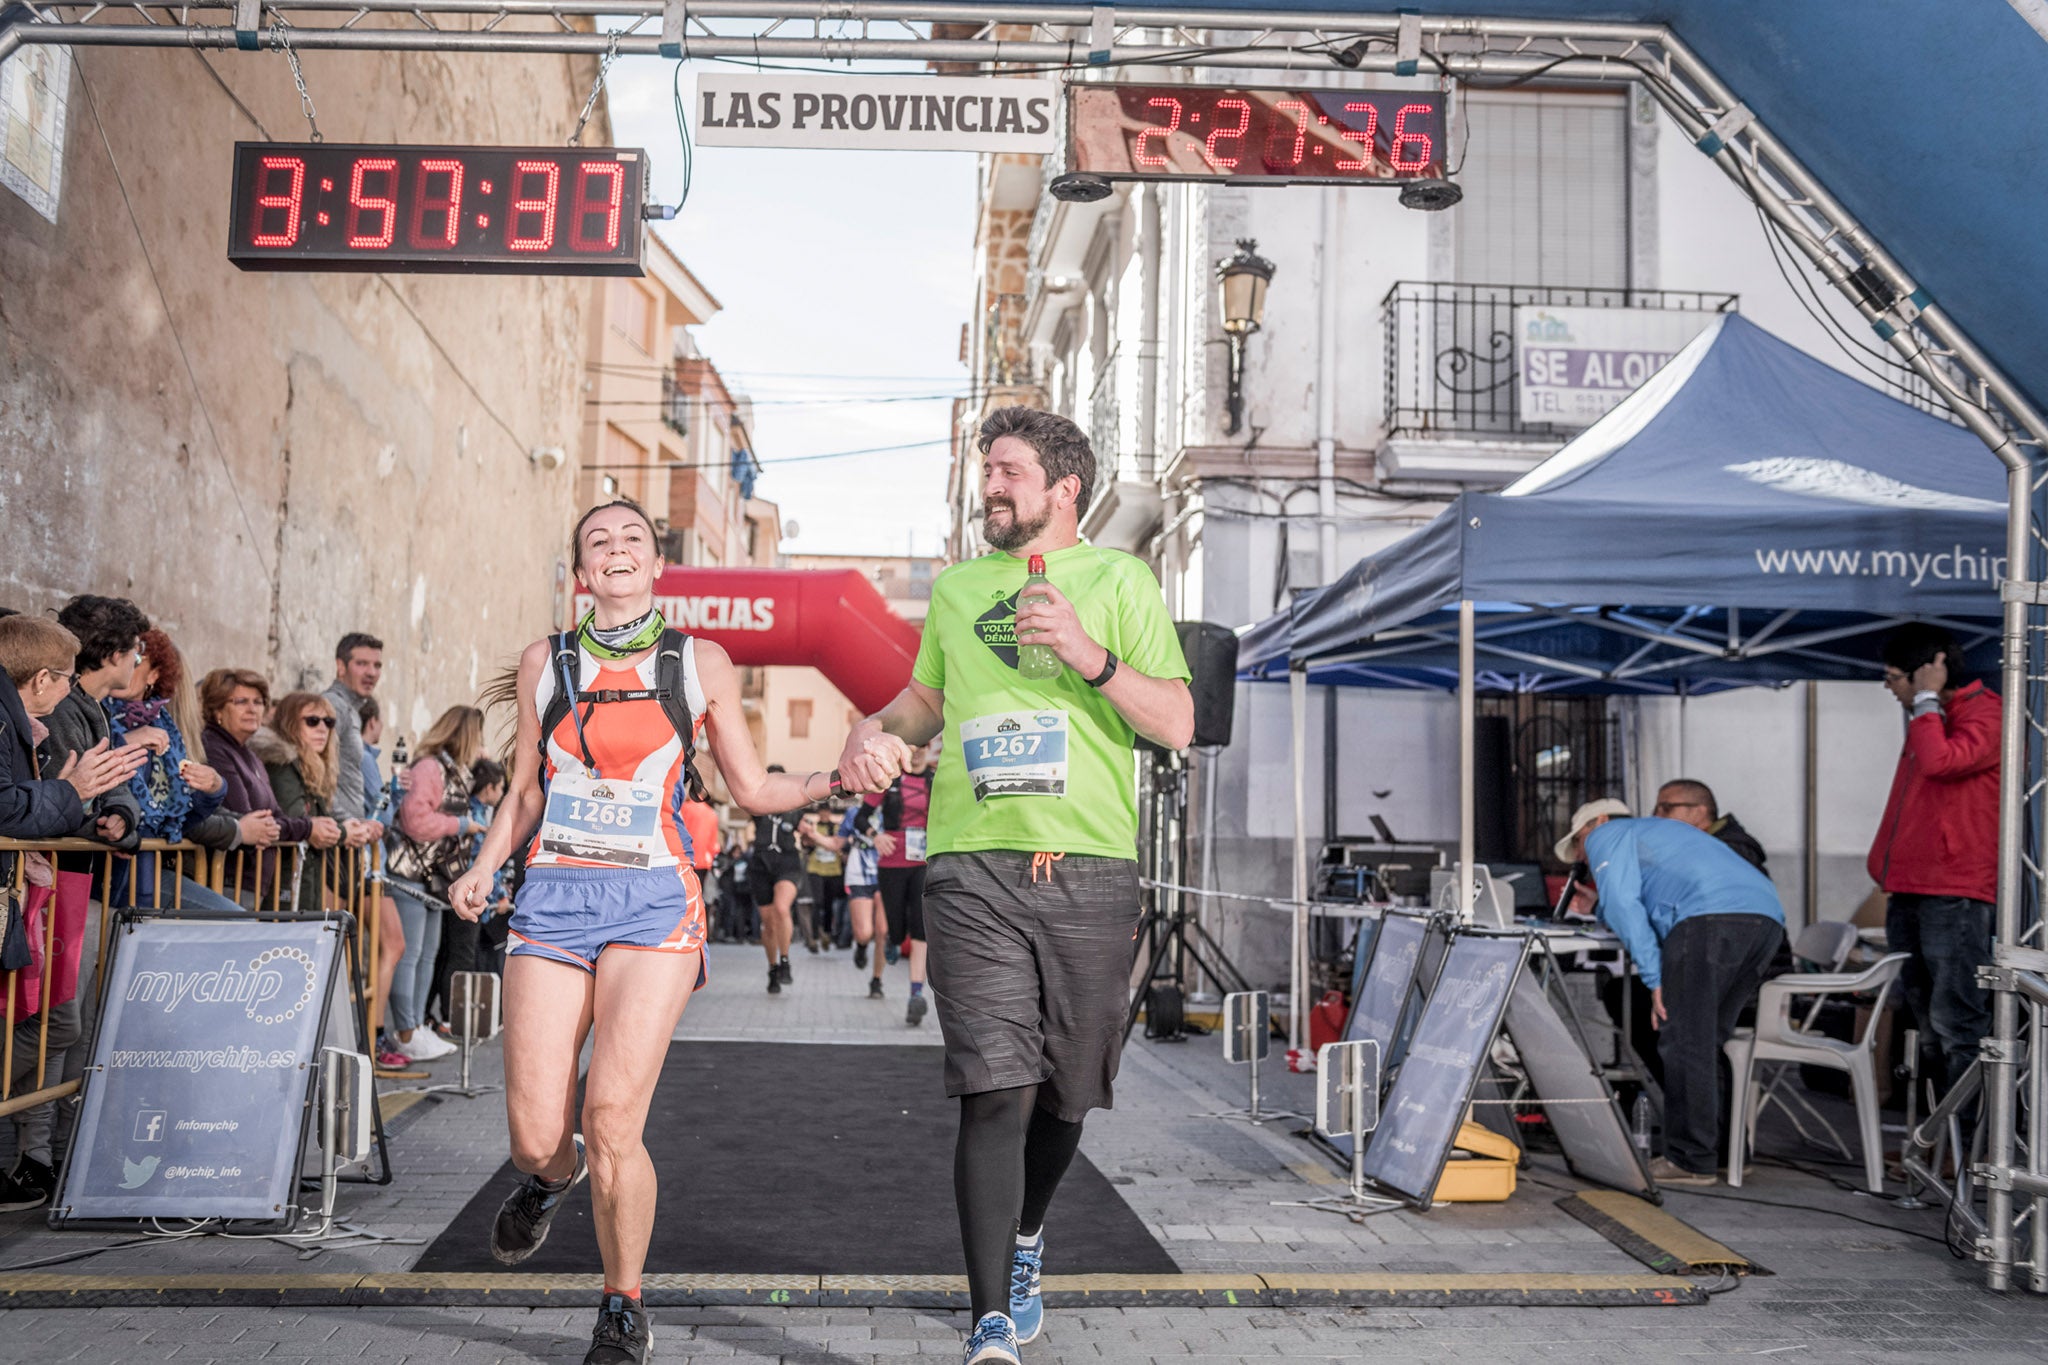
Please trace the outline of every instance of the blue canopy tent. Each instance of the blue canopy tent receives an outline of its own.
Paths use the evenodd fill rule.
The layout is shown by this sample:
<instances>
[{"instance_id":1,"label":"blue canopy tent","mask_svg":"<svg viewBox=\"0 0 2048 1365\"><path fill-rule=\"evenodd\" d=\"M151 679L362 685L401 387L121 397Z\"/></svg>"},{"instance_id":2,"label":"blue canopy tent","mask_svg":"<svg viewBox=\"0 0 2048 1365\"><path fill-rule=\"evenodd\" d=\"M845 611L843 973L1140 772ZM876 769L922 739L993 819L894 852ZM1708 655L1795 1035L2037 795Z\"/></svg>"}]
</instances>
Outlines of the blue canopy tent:
<instances>
[{"instance_id":1,"label":"blue canopy tent","mask_svg":"<svg viewBox=\"0 0 2048 1365\"><path fill-rule=\"evenodd\" d=\"M1623 404L1505 492L1464 494L1432 523L1246 633L1240 676L1273 679L1301 666L1312 682L1449 688L1458 684L1458 604L1473 602L1477 687L1494 690L1692 693L1794 680L1869 678L1881 635L1902 619L1943 619L1972 645L1995 639L2005 528L2002 472L1973 435L1875 391L1735 315L1722 316Z\"/></svg>"},{"instance_id":2,"label":"blue canopy tent","mask_svg":"<svg viewBox=\"0 0 2048 1365\"><path fill-rule=\"evenodd\" d=\"M1289 681L1293 688L1297 885L1307 885L1307 848L1302 813L1307 684L1457 688L1460 696L1461 864L1473 864L1475 691L1698 692L1803 679L1872 678L1881 635L1902 620L1942 620L1968 648L1996 650L2005 517L2001 472L1974 435L1891 398L1731 314L1717 319L1637 392L1504 492L1463 495L1428 525L1248 631L1240 644L1241 678Z\"/></svg>"}]
</instances>

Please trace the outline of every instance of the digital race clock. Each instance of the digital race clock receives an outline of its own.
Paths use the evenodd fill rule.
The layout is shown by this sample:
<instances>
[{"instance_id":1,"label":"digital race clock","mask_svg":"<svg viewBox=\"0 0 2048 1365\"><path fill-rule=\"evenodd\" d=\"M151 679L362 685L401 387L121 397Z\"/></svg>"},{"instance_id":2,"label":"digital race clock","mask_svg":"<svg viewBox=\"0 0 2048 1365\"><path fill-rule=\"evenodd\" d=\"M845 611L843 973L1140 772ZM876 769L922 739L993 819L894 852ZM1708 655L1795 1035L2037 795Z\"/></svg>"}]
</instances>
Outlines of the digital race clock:
<instances>
[{"instance_id":1,"label":"digital race clock","mask_svg":"<svg viewBox=\"0 0 2048 1365\"><path fill-rule=\"evenodd\" d=\"M640 150L264 143L236 143L228 259L244 270L385 271L640 276L646 160Z\"/></svg>"},{"instance_id":2,"label":"digital race clock","mask_svg":"<svg viewBox=\"0 0 2048 1365\"><path fill-rule=\"evenodd\" d=\"M1246 89L1222 86L1079 83L1069 86L1068 172L1118 180L1186 180L1273 183L1391 184L1442 177L1444 110L1440 93L1341 89Z\"/></svg>"}]
</instances>

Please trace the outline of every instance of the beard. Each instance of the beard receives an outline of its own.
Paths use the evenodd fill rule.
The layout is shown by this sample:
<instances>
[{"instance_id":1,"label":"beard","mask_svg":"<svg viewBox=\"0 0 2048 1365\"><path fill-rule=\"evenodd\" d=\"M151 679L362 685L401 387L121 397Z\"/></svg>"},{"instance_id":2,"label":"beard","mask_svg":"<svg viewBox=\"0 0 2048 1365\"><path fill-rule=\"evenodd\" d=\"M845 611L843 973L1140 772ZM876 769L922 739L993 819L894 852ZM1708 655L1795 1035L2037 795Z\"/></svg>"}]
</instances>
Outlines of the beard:
<instances>
[{"instance_id":1,"label":"beard","mask_svg":"<svg viewBox=\"0 0 2048 1365\"><path fill-rule=\"evenodd\" d=\"M1049 504L1038 517L1029 521L1021 520L1013 502L1002 500L985 505L983 531L984 537L991 546L1002 551L1013 551L1027 544L1041 534L1049 524L1053 509ZM996 515L998 509L1009 513L1006 521L998 522Z\"/></svg>"}]
</instances>

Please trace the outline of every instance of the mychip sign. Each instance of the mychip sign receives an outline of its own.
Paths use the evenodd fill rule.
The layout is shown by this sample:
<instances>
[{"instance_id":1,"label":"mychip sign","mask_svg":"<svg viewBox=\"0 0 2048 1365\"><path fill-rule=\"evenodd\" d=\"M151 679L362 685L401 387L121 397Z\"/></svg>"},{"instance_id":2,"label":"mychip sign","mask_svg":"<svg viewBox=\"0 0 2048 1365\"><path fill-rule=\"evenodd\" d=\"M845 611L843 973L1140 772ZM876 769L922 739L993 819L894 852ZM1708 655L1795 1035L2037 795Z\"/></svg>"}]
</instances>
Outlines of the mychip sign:
<instances>
[{"instance_id":1,"label":"mychip sign","mask_svg":"<svg viewBox=\"0 0 2048 1365\"><path fill-rule=\"evenodd\" d=\"M793 72L698 75L696 141L704 146L1044 153L1054 150L1054 120L1060 85L1054 81L1019 78L951 78L843 76Z\"/></svg>"},{"instance_id":2,"label":"mychip sign","mask_svg":"<svg viewBox=\"0 0 2048 1365\"><path fill-rule=\"evenodd\" d=\"M1543 306L1525 305L1514 309L1519 413L1522 421L1580 428L1591 425L1649 378L1718 316L1708 311Z\"/></svg>"},{"instance_id":3,"label":"mychip sign","mask_svg":"<svg viewBox=\"0 0 2048 1365\"><path fill-rule=\"evenodd\" d=\"M278 1223L292 1217L323 1031L335 1045L358 1046L346 1017L329 1010L336 983L342 920L334 917L140 917L116 929L89 1078L53 1221L149 1218L216 1218Z\"/></svg>"}]
</instances>

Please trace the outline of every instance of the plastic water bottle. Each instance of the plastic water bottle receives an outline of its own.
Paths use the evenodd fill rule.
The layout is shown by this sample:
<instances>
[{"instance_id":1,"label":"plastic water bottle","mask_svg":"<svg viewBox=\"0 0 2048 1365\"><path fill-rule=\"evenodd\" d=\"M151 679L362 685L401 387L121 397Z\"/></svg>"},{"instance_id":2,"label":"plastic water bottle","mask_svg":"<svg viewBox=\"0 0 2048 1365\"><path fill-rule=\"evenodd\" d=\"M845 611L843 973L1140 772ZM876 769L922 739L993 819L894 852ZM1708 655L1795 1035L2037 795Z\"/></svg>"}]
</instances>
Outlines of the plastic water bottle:
<instances>
[{"instance_id":1,"label":"plastic water bottle","mask_svg":"<svg viewBox=\"0 0 2048 1365\"><path fill-rule=\"evenodd\" d=\"M1052 647L1041 644L1025 644L1020 641L1018 648L1018 672L1021 677L1034 680L1049 680L1059 676L1064 667ZM1048 582L1043 556L1033 555L1028 562L1028 576L1019 596L1020 609L1029 600L1047 600L1044 594L1033 594L1033 586Z\"/></svg>"},{"instance_id":2,"label":"plastic water bottle","mask_svg":"<svg viewBox=\"0 0 2048 1365\"><path fill-rule=\"evenodd\" d=\"M1651 1145L1651 1129L1650 1104L1646 1093L1639 1093L1633 1107L1632 1132L1633 1142L1640 1152L1647 1156Z\"/></svg>"}]
</instances>

